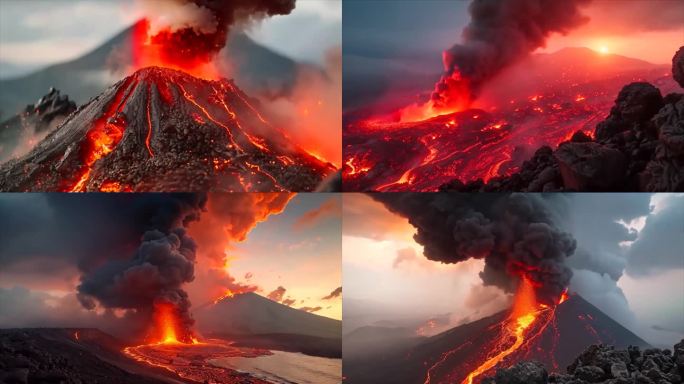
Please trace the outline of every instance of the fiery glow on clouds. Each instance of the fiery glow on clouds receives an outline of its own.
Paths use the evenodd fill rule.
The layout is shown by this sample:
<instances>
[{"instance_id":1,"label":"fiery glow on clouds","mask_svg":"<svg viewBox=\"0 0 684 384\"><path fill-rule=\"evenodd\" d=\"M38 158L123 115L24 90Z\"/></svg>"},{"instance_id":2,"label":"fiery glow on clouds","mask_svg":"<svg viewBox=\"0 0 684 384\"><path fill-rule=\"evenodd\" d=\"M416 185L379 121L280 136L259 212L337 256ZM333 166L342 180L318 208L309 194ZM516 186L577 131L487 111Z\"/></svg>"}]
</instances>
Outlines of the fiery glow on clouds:
<instances>
[{"instance_id":1,"label":"fiery glow on clouds","mask_svg":"<svg viewBox=\"0 0 684 384\"><path fill-rule=\"evenodd\" d=\"M428 260L422 255L423 249L413 240L414 228L404 219L386 210L382 205L363 194L345 194L343 208L343 270L345 299L382 303L407 316L430 316L451 312L450 324L455 324L470 316L476 318L486 315L482 309L478 315L472 300L480 301L471 293L486 290L490 295L478 295L496 304L492 310L501 309L507 302L506 295L497 289L484 288L478 274L484 267L484 261L472 259L458 264L443 264Z\"/></svg>"},{"instance_id":2,"label":"fiery glow on clouds","mask_svg":"<svg viewBox=\"0 0 684 384\"><path fill-rule=\"evenodd\" d=\"M231 243L226 250L230 260L228 269L231 276L235 278L236 282L258 286L257 293L265 297L279 287L284 287L283 300L291 300L287 304L294 308L309 307L322 307L315 314L338 319L342 316L342 299L322 300L341 284L341 272L339 267L341 259L340 243L341 222L339 212L341 212L341 196L333 194L298 194L291 199L281 214L269 216L267 220L258 223L246 236L244 241ZM193 302L203 302L192 298L202 294L201 289L193 289L192 285L201 285L201 279L196 279L188 288Z\"/></svg>"}]
</instances>

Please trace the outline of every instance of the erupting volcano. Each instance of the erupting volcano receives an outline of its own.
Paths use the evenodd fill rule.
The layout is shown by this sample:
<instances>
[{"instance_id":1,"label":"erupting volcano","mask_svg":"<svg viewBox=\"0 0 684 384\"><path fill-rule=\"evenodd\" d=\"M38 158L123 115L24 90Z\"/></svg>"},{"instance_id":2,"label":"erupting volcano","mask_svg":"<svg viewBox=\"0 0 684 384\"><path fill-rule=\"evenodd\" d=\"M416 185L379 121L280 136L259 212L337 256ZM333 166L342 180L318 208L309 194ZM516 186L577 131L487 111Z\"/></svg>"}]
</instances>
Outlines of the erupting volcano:
<instances>
[{"instance_id":1,"label":"erupting volcano","mask_svg":"<svg viewBox=\"0 0 684 384\"><path fill-rule=\"evenodd\" d=\"M345 361L345 375L352 383L371 383L381 381L389 383L404 383L445 384L449 383L472 384L482 383L485 378L493 376L497 369L510 367L521 361L535 360L541 363L551 372L561 373L584 349L593 344L606 344L622 348L633 346L649 347L647 343L577 295L563 296L559 303L552 305L536 303L531 285L523 279L511 309L449 330L421 341L418 345L365 361Z\"/></svg>"},{"instance_id":2,"label":"erupting volcano","mask_svg":"<svg viewBox=\"0 0 684 384\"><path fill-rule=\"evenodd\" d=\"M124 79L82 107L24 157L7 163L0 170L0 189L6 191L29 191L33 190L56 191L180 191L197 190L248 191L313 190L335 167L314 157L289 140L286 133L270 125L257 110L254 102L230 81L224 79L217 81L202 80L172 69L152 67L143 69Z\"/></svg>"},{"instance_id":3,"label":"erupting volcano","mask_svg":"<svg viewBox=\"0 0 684 384\"><path fill-rule=\"evenodd\" d=\"M443 71L431 92L409 90L420 77L407 71L406 77L415 76L416 80L393 79L404 74L395 69L394 75L378 79L378 87L392 89L391 83L396 82L396 92L388 91L376 100L346 110L343 123L344 151L344 190L381 192L454 190L465 191L541 191L546 183L546 191L582 189L565 178L561 182L549 171L542 177L528 177L524 172L526 163L539 148L546 146L554 149L577 134L589 141L595 139L595 126L608 116L622 87L633 82L649 82L656 85L663 94L679 90L668 65L657 65L623 56L610 54L604 48L597 51L586 48L567 47L553 53L538 52L555 33L565 35L590 21L583 14L583 9L590 4L590 0L543 2L524 0L488 1L473 0L469 5L470 23L463 29L461 42L443 52ZM586 189L633 190L636 176L629 175L613 185ZM629 164L627 173L643 172L643 166ZM371 85L364 89L360 84L358 92L378 93ZM673 188L654 187L647 190L669 190ZM649 178L653 172L645 172L641 179ZM630 159L631 149L623 152Z\"/></svg>"},{"instance_id":4,"label":"erupting volcano","mask_svg":"<svg viewBox=\"0 0 684 384\"><path fill-rule=\"evenodd\" d=\"M336 170L334 166L292 140L286 131L269 123L260 110L259 102L245 94L233 81L224 78L218 53L225 47L229 31L235 21L287 14L294 8L295 0L275 1L240 1L222 2L199 0L185 0L166 4L149 12L150 17L135 25L125 63L118 63L129 75L78 109L27 154L0 166L0 191L126 192L157 191L312 191L330 174Z\"/></svg>"}]
</instances>

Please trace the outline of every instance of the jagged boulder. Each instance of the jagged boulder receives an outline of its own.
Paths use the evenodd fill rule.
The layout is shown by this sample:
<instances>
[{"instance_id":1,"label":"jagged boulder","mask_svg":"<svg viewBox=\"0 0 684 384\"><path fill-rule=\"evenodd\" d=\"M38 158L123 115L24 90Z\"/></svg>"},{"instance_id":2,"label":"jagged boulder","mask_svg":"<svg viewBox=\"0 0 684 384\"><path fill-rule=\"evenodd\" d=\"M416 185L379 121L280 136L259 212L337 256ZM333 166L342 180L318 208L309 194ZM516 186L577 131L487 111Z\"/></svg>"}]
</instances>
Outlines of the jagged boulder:
<instances>
[{"instance_id":1,"label":"jagged boulder","mask_svg":"<svg viewBox=\"0 0 684 384\"><path fill-rule=\"evenodd\" d=\"M684 89L684 46L681 46L674 56L672 60L672 71L674 80L677 81Z\"/></svg>"},{"instance_id":2,"label":"jagged boulder","mask_svg":"<svg viewBox=\"0 0 684 384\"><path fill-rule=\"evenodd\" d=\"M655 156L647 165L641 176L641 183L646 191L684 191L684 96L675 103L665 105L652 120L658 131L658 144L655 151Z\"/></svg>"},{"instance_id":3,"label":"jagged boulder","mask_svg":"<svg viewBox=\"0 0 684 384\"><path fill-rule=\"evenodd\" d=\"M578 191L597 190L608 190L618 186L626 171L626 164L624 156L620 151L591 142L585 143L565 143L553 154L559 165L559 170L566 188Z\"/></svg>"},{"instance_id":4,"label":"jagged boulder","mask_svg":"<svg viewBox=\"0 0 684 384\"><path fill-rule=\"evenodd\" d=\"M485 379L482 383L499 384L546 384L548 381L548 374L543 365L538 362L532 361L518 363L507 369L498 369L494 377L494 378Z\"/></svg>"}]
</instances>

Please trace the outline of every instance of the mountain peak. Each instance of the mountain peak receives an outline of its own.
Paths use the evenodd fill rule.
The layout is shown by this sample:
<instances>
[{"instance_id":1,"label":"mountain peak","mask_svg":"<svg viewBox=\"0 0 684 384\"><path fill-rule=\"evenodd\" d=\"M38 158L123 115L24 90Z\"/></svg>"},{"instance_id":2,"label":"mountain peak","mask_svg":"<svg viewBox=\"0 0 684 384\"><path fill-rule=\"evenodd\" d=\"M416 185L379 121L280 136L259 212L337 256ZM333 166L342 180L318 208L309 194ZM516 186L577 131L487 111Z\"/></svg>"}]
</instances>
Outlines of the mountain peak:
<instances>
[{"instance_id":1,"label":"mountain peak","mask_svg":"<svg viewBox=\"0 0 684 384\"><path fill-rule=\"evenodd\" d=\"M166 68L150 67L141 69L117 83L79 109L27 155L0 167L0 191L40 190L45 191L163 191L167 192L196 190L201 191L312 191L335 167L324 163L292 143L285 132L269 124L258 109L258 105L229 80L209 81L194 77L184 72Z\"/></svg>"}]
</instances>

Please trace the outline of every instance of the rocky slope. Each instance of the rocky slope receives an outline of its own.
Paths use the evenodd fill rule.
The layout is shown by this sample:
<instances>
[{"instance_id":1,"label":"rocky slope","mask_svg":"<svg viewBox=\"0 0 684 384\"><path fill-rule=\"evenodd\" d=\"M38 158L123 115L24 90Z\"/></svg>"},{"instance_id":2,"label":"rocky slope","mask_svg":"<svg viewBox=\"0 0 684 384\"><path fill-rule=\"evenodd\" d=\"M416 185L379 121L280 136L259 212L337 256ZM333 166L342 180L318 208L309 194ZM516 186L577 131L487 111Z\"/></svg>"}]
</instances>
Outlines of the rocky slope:
<instances>
[{"instance_id":1,"label":"rocky slope","mask_svg":"<svg viewBox=\"0 0 684 384\"><path fill-rule=\"evenodd\" d=\"M42 138L58 125L69 115L76 110L76 104L65 95L61 95L59 90L50 88L47 94L43 96L34 104L27 105L22 112L0 123L0 163L12 157L20 155L28 151L32 145Z\"/></svg>"},{"instance_id":2,"label":"rocky slope","mask_svg":"<svg viewBox=\"0 0 684 384\"><path fill-rule=\"evenodd\" d=\"M592 345L576 358L572 364L568 366L566 374L549 374L541 363L533 361L520 362L507 369L499 369L494 376L483 380L481 384L545 384L550 383L573 384L586 384L590 383L613 384L680 384L684 375L684 339L674 346L673 351L666 349L649 348L642 351L639 347L629 347L625 350L618 350L611 346L603 345Z\"/></svg>"},{"instance_id":3,"label":"rocky slope","mask_svg":"<svg viewBox=\"0 0 684 384\"><path fill-rule=\"evenodd\" d=\"M150 66L140 70L116 84L80 108L24 156L0 166L0 191L64 191L75 192L162 191L166 192L213 191L312 191L336 168L323 162L292 143L286 133L264 120L258 110L257 104L230 80L210 81L196 78L183 72Z\"/></svg>"}]
</instances>

